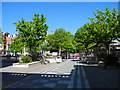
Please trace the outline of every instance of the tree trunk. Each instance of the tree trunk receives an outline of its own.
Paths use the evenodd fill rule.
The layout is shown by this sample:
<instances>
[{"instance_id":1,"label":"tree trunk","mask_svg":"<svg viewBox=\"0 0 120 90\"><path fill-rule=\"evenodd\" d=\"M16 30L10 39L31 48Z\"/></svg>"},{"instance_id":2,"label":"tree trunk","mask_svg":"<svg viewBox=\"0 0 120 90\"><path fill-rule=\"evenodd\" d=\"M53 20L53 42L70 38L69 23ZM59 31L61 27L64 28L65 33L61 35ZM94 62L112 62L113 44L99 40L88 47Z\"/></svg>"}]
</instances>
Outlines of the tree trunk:
<instances>
[{"instance_id":1,"label":"tree trunk","mask_svg":"<svg viewBox=\"0 0 120 90\"><path fill-rule=\"evenodd\" d=\"M61 54L61 47L59 50L59 57Z\"/></svg>"},{"instance_id":2,"label":"tree trunk","mask_svg":"<svg viewBox=\"0 0 120 90\"><path fill-rule=\"evenodd\" d=\"M110 52L109 47L110 49L109 45L111 44L107 44L105 45L106 49L106 53L109 54L110 54Z\"/></svg>"},{"instance_id":3,"label":"tree trunk","mask_svg":"<svg viewBox=\"0 0 120 90\"><path fill-rule=\"evenodd\" d=\"M67 52L67 60L68 58L69 55L68 54L68 49Z\"/></svg>"},{"instance_id":4,"label":"tree trunk","mask_svg":"<svg viewBox=\"0 0 120 90\"><path fill-rule=\"evenodd\" d=\"M89 52L88 48L87 47L89 46L85 46L86 51Z\"/></svg>"},{"instance_id":5,"label":"tree trunk","mask_svg":"<svg viewBox=\"0 0 120 90\"><path fill-rule=\"evenodd\" d=\"M29 45L30 51L31 60L34 61L34 56L32 51L32 47L30 46Z\"/></svg>"}]
</instances>

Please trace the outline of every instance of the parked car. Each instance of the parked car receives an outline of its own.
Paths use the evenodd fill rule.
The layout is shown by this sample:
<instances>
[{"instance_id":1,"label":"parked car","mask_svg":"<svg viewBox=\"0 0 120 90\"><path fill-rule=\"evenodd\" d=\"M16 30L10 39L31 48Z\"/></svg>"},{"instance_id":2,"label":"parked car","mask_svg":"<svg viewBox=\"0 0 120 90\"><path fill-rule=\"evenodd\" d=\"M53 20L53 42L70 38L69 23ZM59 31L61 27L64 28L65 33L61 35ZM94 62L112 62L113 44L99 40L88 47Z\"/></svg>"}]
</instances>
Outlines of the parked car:
<instances>
[{"instance_id":1,"label":"parked car","mask_svg":"<svg viewBox=\"0 0 120 90\"><path fill-rule=\"evenodd\" d=\"M62 57L61 56L57 56L56 59L57 64L58 63L62 62Z\"/></svg>"}]
</instances>

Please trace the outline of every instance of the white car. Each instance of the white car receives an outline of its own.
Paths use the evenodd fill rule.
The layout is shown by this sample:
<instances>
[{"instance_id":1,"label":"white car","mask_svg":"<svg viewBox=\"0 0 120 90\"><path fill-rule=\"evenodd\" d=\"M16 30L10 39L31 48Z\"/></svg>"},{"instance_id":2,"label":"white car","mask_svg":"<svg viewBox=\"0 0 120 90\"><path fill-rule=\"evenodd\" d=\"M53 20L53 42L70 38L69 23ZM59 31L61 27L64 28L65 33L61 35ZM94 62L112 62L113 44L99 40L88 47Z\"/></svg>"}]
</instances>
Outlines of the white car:
<instances>
[{"instance_id":1,"label":"white car","mask_svg":"<svg viewBox=\"0 0 120 90\"><path fill-rule=\"evenodd\" d=\"M58 63L62 62L62 58L59 56L57 57L56 58L56 62Z\"/></svg>"}]
</instances>

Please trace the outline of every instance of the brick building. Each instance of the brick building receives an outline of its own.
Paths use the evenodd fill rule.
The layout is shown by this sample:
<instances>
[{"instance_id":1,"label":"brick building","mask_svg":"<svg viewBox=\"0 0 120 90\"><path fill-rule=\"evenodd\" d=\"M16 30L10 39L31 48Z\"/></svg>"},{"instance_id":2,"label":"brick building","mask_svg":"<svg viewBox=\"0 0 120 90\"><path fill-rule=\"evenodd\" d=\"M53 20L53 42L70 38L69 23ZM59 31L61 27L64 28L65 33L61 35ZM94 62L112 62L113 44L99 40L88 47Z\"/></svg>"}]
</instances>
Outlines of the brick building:
<instances>
[{"instance_id":1,"label":"brick building","mask_svg":"<svg viewBox=\"0 0 120 90\"><path fill-rule=\"evenodd\" d=\"M4 40L4 44L3 42L0 47L2 50L2 55L7 55L10 51L10 45L13 41L13 40L16 36L16 34L12 35L10 33L6 32L2 32L2 39Z\"/></svg>"}]
</instances>

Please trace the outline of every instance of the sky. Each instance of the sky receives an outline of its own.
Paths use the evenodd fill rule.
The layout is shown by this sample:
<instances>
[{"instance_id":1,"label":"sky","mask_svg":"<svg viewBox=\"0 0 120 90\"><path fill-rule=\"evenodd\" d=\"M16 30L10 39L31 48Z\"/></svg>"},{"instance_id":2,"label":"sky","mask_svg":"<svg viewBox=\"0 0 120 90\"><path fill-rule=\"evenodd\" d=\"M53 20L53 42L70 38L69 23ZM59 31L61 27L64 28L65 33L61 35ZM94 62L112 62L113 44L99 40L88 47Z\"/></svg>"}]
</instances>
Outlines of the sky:
<instances>
[{"instance_id":1,"label":"sky","mask_svg":"<svg viewBox=\"0 0 120 90\"><path fill-rule=\"evenodd\" d=\"M112 12L113 8L119 9L118 8L118 2L2 2L2 32L8 32L12 34L17 34L15 25L12 23L17 22L23 18L26 20L24 21L30 21L34 17L34 13L43 14L46 18L46 23L49 27L48 29L48 33L51 33L55 31L56 29L61 28L65 29L67 31L71 32L73 34L82 26L86 23L90 22L89 17L94 17L93 11L95 13L97 8L102 11L104 11L105 8L109 8Z\"/></svg>"}]
</instances>

